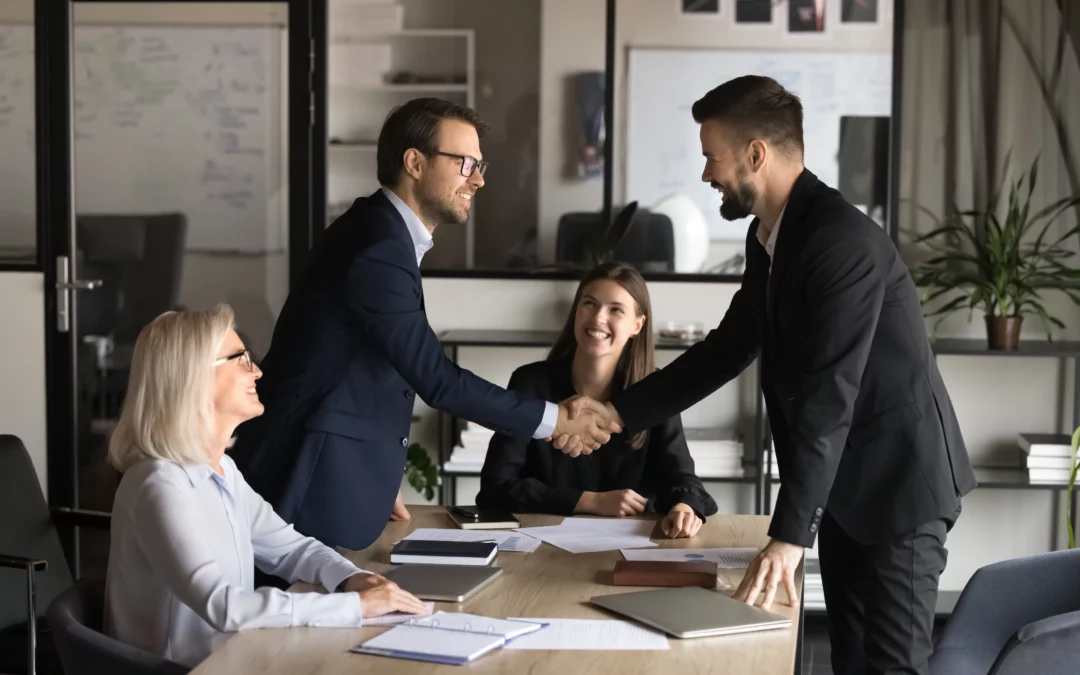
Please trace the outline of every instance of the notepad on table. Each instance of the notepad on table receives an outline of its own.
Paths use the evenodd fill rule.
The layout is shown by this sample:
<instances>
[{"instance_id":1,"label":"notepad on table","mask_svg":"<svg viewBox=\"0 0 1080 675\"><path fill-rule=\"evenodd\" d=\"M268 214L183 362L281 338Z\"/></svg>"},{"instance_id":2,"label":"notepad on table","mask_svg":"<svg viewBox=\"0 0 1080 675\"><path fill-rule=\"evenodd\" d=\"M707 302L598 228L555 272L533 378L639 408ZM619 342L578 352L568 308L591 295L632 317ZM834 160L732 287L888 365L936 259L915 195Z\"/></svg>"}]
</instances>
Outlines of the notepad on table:
<instances>
[{"instance_id":1,"label":"notepad on table","mask_svg":"<svg viewBox=\"0 0 1080 675\"><path fill-rule=\"evenodd\" d=\"M464 665L506 644L509 640L543 628L544 624L532 622L499 620L474 615L438 612L430 617L400 625L350 650L355 653L367 654L453 665Z\"/></svg>"}]
</instances>

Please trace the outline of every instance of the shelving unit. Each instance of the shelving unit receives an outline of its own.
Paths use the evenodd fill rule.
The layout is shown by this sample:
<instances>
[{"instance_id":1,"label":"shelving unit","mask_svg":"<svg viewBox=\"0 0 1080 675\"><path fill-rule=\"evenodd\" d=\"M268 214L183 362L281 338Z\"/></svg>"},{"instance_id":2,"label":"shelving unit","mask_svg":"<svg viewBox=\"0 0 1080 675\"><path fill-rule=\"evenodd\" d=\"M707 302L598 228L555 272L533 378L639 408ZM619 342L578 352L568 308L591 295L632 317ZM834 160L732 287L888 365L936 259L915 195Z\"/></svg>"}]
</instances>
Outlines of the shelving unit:
<instances>
[{"instance_id":1,"label":"shelving unit","mask_svg":"<svg viewBox=\"0 0 1080 675\"><path fill-rule=\"evenodd\" d=\"M369 195L379 187L376 172L377 139L386 116L392 108L414 98L428 96L441 98L475 108L475 33L469 29L405 29L380 32L362 31L351 33L344 27L335 27L332 13L329 19L333 28L328 49L328 80L327 225L345 211L357 197ZM464 229L466 263L471 268L474 254L474 223L471 217Z\"/></svg>"}]
</instances>

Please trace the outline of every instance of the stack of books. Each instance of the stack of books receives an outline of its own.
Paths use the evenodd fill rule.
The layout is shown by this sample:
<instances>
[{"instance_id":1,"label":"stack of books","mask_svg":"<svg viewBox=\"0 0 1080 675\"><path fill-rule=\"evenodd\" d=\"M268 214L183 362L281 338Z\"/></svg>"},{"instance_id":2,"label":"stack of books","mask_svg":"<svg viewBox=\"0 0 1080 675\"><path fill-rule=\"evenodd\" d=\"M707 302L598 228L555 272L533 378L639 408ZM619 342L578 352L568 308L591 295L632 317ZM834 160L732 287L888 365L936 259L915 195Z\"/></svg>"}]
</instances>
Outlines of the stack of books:
<instances>
[{"instance_id":1,"label":"stack of books","mask_svg":"<svg viewBox=\"0 0 1080 675\"><path fill-rule=\"evenodd\" d=\"M825 610L825 601L821 577L819 559L815 557L811 557L807 556L804 560L804 578L803 601L806 610Z\"/></svg>"},{"instance_id":2,"label":"stack of books","mask_svg":"<svg viewBox=\"0 0 1080 675\"><path fill-rule=\"evenodd\" d=\"M742 440L733 429L717 428L686 428L684 432L690 453L695 465L695 473L702 478L743 477L745 472L744 465L744 446Z\"/></svg>"},{"instance_id":3,"label":"stack of books","mask_svg":"<svg viewBox=\"0 0 1080 675\"><path fill-rule=\"evenodd\" d=\"M482 468L490 441L494 433L493 431L468 421L460 436L460 443L453 448L450 458L444 465L444 471L455 472L480 472Z\"/></svg>"},{"instance_id":4,"label":"stack of books","mask_svg":"<svg viewBox=\"0 0 1080 675\"><path fill-rule=\"evenodd\" d=\"M1019 435L1019 444L1026 456L1026 465L1029 481L1033 483L1068 483L1072 467L1071 437L1066 434L1039 434L1029 433Z\"/></svg>"}]
</instances>

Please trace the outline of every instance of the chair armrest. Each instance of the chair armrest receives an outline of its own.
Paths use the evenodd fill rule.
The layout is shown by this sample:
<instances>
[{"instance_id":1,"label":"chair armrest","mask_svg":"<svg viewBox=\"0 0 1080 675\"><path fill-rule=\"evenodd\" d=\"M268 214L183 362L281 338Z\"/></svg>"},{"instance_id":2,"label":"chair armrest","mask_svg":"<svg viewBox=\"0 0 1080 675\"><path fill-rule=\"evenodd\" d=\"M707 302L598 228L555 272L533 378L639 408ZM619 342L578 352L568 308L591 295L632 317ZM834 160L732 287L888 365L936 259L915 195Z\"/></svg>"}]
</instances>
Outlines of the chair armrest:
<instances>
[{"instance_id":1,"label":"chair armrest","mask_svg":"<svg viewBox=\"0 0 1080 675\"><path fill-rule=\"evenodd\" d=\"M1080 641L1080 610L1050 617L1027 624L1012 637L1000 654L989 675L1017 675L1035 673L1042 675L1056 675L1076 672L1076 646Z\"/></svg>"},{"instance_id":2,"label":"chair armrest","mask_svg":"<svg viewBox=\"0 0 1080 675\"><path fill-rule=\"evenodd\" d=\"M107 530L111 528L111 514L99 511L64 507L51 507L50 510L54 524Z\"/></svg>"},{"instance_id":3,"label":"chair armrest","mask_svg":"<svg viewBox=\"0 0 1080 675\"><path fill-rule=\"evenodd\" d=\"M48 564L46 560L30 558L19 556L0 554L0 567L6 568L21 569L28 571L33 570L41 571L46 569Z\"/></svg>"}]
</instances>

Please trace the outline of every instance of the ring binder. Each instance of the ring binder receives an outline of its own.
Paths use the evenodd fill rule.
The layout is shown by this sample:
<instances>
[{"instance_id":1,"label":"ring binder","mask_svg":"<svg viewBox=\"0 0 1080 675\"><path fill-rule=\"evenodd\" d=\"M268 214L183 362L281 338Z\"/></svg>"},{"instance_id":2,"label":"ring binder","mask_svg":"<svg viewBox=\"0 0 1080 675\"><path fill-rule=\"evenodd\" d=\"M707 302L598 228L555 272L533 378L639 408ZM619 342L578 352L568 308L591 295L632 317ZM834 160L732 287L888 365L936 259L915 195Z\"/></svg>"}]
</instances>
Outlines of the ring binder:
<instances>
[{"instance_id":1,"label":"ring binder","mask_svg":"<svg viewBox=\"0 0 1080 675\"><path fill-rule=\"evenodd\" d=\"M360 645L353 647L350 652L458 665L463 665L494 649L501 647L520 636L542 629L549 624L544 623L504 620L468 614L439 612L426 619L412 619Z\"/></svg>"}]
</instances>

